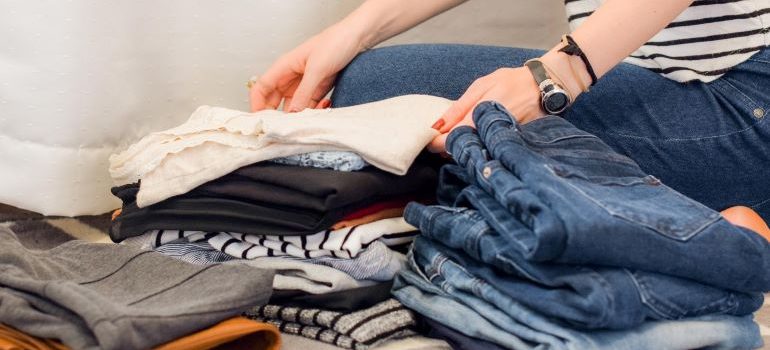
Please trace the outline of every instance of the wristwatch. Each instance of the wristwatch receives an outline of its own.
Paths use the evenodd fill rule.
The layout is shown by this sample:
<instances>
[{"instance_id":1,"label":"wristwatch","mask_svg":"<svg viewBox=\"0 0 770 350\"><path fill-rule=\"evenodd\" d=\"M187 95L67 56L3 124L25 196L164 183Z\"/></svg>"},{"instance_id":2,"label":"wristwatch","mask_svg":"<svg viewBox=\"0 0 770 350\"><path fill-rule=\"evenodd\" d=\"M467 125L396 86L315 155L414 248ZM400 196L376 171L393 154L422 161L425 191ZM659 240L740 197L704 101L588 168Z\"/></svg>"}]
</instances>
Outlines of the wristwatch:
<instances>
[{"instance_id":1,"label":"wristwatch","mask_svg":"<svg viewBox=\"0 0 770 350\"><path fill-rule=\"evenodd\" d=\"M541 93L541 105L548 114L557 115L561 114L572 102L569 94L564 89L551 79L542 63L538 60L529 60L525 64L531 72L534 78L537 83Z\"/></svg>"}]
</instances>

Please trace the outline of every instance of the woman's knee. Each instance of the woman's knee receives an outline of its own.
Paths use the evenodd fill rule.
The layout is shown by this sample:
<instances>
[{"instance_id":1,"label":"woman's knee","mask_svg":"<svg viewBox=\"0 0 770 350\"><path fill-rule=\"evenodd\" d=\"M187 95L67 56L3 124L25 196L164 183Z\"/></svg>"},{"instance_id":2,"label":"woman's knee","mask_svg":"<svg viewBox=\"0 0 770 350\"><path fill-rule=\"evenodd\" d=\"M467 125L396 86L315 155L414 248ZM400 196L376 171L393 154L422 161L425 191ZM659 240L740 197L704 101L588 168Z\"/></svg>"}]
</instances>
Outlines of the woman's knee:
<instances>
[{"instance_id":1,"label":"woman's knee","mask_svg":"<svg viewBox=\"0 0 770 350\"><path fill-rule=\"evenodd\" d=\"M340 107L365 103L395 96L393 94L397 88L397 82L403 80L398 77L400 71L396 66L400 64L403 51L408 50L405 46L394 46L365 51L354 58L338 75L332 97L333 106Z\"/></svg>"}]
</instances>

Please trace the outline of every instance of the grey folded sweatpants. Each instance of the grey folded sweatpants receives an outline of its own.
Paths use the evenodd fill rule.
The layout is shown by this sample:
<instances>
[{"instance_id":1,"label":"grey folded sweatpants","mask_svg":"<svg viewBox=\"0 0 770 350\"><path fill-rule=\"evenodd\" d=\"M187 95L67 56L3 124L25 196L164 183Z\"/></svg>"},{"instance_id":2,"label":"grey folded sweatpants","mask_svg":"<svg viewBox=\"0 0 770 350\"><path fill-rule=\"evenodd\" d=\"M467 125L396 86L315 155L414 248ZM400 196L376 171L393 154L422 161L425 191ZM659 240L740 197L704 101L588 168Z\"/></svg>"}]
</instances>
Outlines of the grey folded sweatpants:
<instances>
[{"instance_id":1,"label":"grey folded sweatpants","mask_svg":"<svg viewBox=\"0 0 770 350\"><path fill-rule=\"evenodd\" d=\"M153 252L125 246L71 241L46 251L28 250L20 244L14 233L0 226L0 322L37 337L58 339L73 349L147 349L208 327L222 320L239 315L244 311L267 302L272 291L273 271L257 269L249 266L227 265L196 266Z\"/></svg>"}]
</instances>

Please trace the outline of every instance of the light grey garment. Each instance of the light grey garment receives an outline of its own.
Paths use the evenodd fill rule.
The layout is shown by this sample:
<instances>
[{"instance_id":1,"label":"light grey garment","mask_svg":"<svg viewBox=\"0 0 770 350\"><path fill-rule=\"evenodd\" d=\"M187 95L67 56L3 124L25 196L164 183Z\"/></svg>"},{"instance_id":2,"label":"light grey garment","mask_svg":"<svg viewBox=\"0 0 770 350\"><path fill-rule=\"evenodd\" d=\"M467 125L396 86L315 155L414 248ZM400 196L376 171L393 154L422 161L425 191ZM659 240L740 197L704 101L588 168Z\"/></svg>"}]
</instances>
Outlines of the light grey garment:
<instances>
[{"instance_id":1,"label":"light grey garment","mask_svg":"<svg viewBox=\"0 0 770 350\"><path fill-rule=\"evenodd\" d=\"M277 290L297 290L312 294L320 294L371 286L381 282L365 280L357 280L346 273L331 267L278 257L265 257L251 260L239 259L228 261L224 265L242 265L275 271L275 278L273 282L273 288Z\"/></svg>"},{"instance_id":2,"label":"light grey garment","mask_svg":"<svg viewBox=\"0 0 770 350\"><path fill-rule=\"evenodd\" d=\"M222 320L239 315L251 307L265 304L270 297L273 275L272 271L239 266L223 265L199 266L185 263L154 252L126 246L70 241L49 250L29 250L22 246L13 232L5 228L0 228L0 322L36 337L59 339L66 345L74 349L147 349L208 327Z\"/></svg>"},{"instance_id":3,"label":"light grey garment","mask_svg":"<svg viewBox=\"0 0 770 350\"><path fill-rule=\"evenodd\" d=\"M347 151L319 151L289 156L270 160L270 162L281 164L307 167L326 168L339 171L358 171L369 165L365 160L356 153Z\"/></svg>"},{"instance_id":4,"label":"light grey garment","mask_svg":"<svg viewBox=\"0 0 770 350\"><path fill-rule=\"evenodd\" d=\"M381 242L375 240L361 253L356 258L350 259L342 258L324 257L305 259L287 256L277 257L279 259L284 259L313 264L328 266L346 273L358 280L388 281L393 279L398 272L405 266L406 257L402 254L394 251ZM203 265L226 262L237 259L216 249L207 242L190 242L185 239L181 239L153 248L158 252L194 264Z\"/></svg>"},{"instance_id":5,"label":"light grey garment","mask_svg":"<svg viewBox=\"0 0 770 350\"><path fill-rule=\"evenodd\" d=\"M365 251L353 259L335 258L326 256L310 259L302 260L310 263L324 265L335 268L349 274L354 278L361 280L365 279L377 281L391 281L399 271L405 267L406 261L405 255L392 250L386 245L379 241L374 241L369 245Z\"/></svg>"}]
</instances>

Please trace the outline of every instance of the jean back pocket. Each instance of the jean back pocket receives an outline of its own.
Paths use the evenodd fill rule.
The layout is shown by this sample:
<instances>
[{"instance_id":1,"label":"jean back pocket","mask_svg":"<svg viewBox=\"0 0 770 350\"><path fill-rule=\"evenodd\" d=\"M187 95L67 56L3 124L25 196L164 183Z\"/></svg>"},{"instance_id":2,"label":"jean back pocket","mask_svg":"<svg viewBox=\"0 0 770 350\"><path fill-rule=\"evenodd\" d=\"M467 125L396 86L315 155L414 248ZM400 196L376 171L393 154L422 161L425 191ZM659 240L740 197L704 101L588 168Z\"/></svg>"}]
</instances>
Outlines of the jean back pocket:
<instances>
[{"instance_id":1,"label":"jean back pocket","mask_svg":"<svg viewBox=\"0 0 770 350\"><path fill-rule=\"evenodd\" d=\"M554 173L563 178L566 183L577 193L585 197L612 216L644 227L666 237L685 242L721 217L719 213L687 197L665 185L652 175L641 177L605 177L599 176L587 177L577 172L560 170Z\"/></svg>"}]
</instances>

